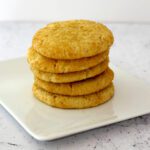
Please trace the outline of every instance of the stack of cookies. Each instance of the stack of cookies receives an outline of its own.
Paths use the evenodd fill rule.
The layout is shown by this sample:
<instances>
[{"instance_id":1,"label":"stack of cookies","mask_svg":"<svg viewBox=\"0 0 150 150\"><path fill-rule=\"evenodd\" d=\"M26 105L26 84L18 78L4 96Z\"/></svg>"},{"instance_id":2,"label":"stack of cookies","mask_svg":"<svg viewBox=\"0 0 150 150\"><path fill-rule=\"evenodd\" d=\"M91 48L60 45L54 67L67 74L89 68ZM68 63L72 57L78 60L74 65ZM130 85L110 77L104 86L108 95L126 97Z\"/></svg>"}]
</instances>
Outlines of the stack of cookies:
<instances>
[{"instance_id":1,"label":"stack of cookies","mask_svg":"<svg viewBox=\"0 0 150 150\"><path fill-rule=\"evenodd\" d=\"M86 108L96 106L110 100L114 93L114 87L112 83L114 76L113 71L108 67L109 59L109 50L113 42L113 36L110 30L105 26L99 23L93 21L83 20L72 20L70 21L64 21L52 23L41 29L34 35L31 48L29 48L28 53L28 61L35 78L33 86L33 94L41 101L47 104L55 107L64 108Z\"/></svg>"}]
</instances>

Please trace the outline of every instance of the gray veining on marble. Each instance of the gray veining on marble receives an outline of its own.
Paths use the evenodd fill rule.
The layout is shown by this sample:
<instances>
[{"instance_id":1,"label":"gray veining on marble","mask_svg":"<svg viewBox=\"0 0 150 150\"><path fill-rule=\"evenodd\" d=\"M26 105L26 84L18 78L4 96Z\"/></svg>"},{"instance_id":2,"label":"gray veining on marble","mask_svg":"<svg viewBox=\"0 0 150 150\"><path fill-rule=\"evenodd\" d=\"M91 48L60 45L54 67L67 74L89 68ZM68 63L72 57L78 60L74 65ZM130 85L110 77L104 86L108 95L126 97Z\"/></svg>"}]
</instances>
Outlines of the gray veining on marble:
<instances>
[{"instance_id":1,"label":"gray veining on marble","mask_svg":"<svg viewBox=\"0 0 150 150\"><path fill-rule=\"evenodd\" d=\"M0 106L0 150L41 150L106 150L150 150L150 115L147 115L126 121L108 126L96 129L86 132L50 142L40 142L35 140L27 134L19 124ZM111 56L111 62L119 67L129 71L133 74L142 79L150 83L150 24L119 24L116 23L112 24L106 24L111 28L113 32L115 37L115 41L114 45L111 49L110 58ZM0 22L0 60L4 60L10 58L22 56L26 54L27 49L30 45L32 37L34 33L38 28L42 27L46 23L30 22Z\"/></svg>"}]
</instances>

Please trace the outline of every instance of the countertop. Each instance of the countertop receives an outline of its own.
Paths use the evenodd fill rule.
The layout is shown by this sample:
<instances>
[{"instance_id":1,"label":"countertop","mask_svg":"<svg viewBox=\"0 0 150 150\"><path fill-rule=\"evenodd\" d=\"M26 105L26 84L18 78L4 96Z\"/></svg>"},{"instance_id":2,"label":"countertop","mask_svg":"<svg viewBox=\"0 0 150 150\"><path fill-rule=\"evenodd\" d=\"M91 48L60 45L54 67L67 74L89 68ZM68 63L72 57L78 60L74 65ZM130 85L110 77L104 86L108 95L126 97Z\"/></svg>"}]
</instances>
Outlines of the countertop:
<instances>
[{"instance_id":1,"label":"countertop","mask_svg":"<svg viewBox=\"0 0 150 150\"><path fill-rule=\"evenodd\" d=\"M47 142L41 142L34 139L24 131L24 130L0 105L0 150L66 150L128 150L150 150L150 115L147 115L125 121L104 127L96 129L64 138L53 141ZM132 74L150 83L150 24L134 24L112 23L106 23L107 26L114 32L115 42L110 52L110 61L117 66L125 70L127 70ZM12 58L26 55L27 48L30 46L32 37L36 30L46 24L46 22L0 22L0 61Z\"/></svg>"}]
</instances>

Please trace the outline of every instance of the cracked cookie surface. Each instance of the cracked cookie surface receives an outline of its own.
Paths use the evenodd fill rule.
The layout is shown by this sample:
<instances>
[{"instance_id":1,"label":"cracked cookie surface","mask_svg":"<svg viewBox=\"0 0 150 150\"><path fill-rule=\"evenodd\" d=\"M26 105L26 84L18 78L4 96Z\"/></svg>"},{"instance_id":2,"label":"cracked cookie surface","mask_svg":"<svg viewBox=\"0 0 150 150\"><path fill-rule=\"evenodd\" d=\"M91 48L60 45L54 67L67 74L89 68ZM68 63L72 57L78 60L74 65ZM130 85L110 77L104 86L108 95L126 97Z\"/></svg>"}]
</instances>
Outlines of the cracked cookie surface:
<instances>
[{"instance_id":1,"label":"cracked cookie surface","mask_svg":"<svg viewBox=\"0 0 150 150\"><path fill-rule=\"evenodd\" d=\"M32 41L32 45L35 50L44 56L55 59L76 59L93 56L103 52L104 51L108 50L113 43L114 38L112 32L104 25L100 23L94 21L84 20L72 20L68 21L63 21L51 23L46 26L38 31L37 32L34 36Z\"/></svg>"}]
</instances>

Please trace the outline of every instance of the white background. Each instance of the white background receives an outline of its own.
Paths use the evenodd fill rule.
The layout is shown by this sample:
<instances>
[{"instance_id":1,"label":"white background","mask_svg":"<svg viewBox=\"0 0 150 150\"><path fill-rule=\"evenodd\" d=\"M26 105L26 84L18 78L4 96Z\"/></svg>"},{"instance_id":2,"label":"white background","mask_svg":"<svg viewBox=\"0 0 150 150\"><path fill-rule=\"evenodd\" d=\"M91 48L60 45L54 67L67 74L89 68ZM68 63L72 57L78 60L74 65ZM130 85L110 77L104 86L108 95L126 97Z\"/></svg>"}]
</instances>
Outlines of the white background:
<instances>
[{"instance_id":1,"label":"white background","mask_svg":"<svg viewBox=\"0 0 150 150\"><path fill-rule=\"evenodd\" d=\"M51 21L55 20L74 19L80 19L78 18L87 19L95 19L101 21L110 21L117 22L115 21L124 22L150 22L150 0L0 0L0 21L16 20L23 21L35 20L38 21L44 20Z\"/></svg>"}]
</instances>

